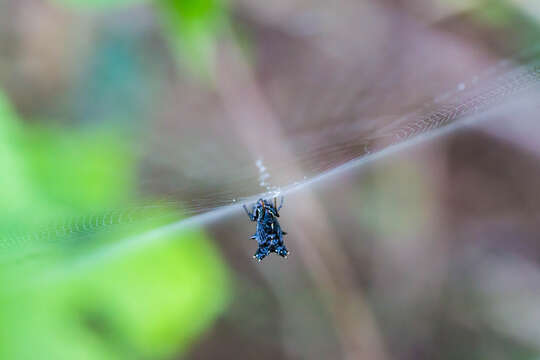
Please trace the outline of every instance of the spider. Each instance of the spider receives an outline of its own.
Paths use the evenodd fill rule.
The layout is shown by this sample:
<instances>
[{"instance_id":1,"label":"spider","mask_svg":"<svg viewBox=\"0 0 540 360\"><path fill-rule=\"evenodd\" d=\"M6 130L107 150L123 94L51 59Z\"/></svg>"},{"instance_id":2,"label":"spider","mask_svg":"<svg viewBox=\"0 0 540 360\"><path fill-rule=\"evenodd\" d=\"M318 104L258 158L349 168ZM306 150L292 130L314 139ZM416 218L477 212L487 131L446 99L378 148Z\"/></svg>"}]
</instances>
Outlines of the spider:
<instances>
[{"instance_id":1,"label":"spider","mask_svg":"<svg viewBox=\"0 0 540 360\"><path fill-rule=\"evenodd\" d=\"M282 230L277 219L280 216L279 211L283 205L283 197L281 197L281 202L278 208L275 197L273 203L267 200L259 199L252 207L251 213L244 204L243 208L251 221L257 222L256 231L254 235L250 238L256 240L258 244L258 248L253 257L260 261L273 252L285 258L289 255L289 252L285 246L283 240L283 235L288 234Z\"/></svg>"}]
</instances>

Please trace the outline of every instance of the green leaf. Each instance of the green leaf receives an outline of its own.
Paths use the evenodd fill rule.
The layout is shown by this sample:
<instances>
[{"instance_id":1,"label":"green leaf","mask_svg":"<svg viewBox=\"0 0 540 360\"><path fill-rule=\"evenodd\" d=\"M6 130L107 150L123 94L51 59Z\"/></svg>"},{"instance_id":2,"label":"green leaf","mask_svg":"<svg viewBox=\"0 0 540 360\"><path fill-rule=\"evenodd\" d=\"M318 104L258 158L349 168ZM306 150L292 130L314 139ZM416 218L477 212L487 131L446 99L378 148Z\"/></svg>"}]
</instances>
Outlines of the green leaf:
<instances>
[{"instance_id":1,"label":"green leaf","mask_svg":"<svg viewBox=\"0 0 540 360\"><path fill-rule=\"evenodd\" d=\"M185 351L189 344L203 332L226 307L229 297L228 273L217 252L202 232L193 230L163 238L154 245L99 263L82 271L78 270L76 261L61 263L55 268L56 274L60 270L64 277L56 277L54 281L47 281L47 271L26 271L22 277L1 280L2 292L0 296L0 316L3 325L0 331L0 358L13 359L28 359L33 354L40 354L40 359L94 359L170 358ZM112 236L117 238L122 236L122 230ZM10 288L20 289L11 293L7 292Z\"/></svg>"},{"instance_id":2,"label":"green leaf","mask_svg":"<svg viewBox=\"0 0 540 360\"><path fill-rule=\"evenodd\" d=\"M218 38L226 33L229 26L228 12L224 3L220 0L185 0L181 1L169 0L156 0L163 20L163 24L175 56L195 74L204 78L212 77L215 66Z\"/></svg>"},{"instance_id":3,"label":"green leaf","mask_svg":"<svg viewBox=\"0 0 540 360\"><path fill-rule=\"evenodd\" d=\"M230 289L227 270L218 252L204 233L197 229L155 238L143 248L131 242L134 237L180 219L179 211L165 206L151 206L139 213L136 221L88 230L95 222L76 224L74 230L82 229L83 239L68 231L66 239L55 238L56 231L37 232L23 248L7 253L4 247L0 247L0 359L83 359L92 360L172 357L182 353L196 337L209 327L227 303ZM136 168L129 143L122 128L86 127L67 130L53 127L23 125L0 92L0 160L3 166L3 175L0 179L0 202L5 211L0 219L0 244L10 246L3 241L10 227L19 227L31 234L50 222L86 216L117 208L129 202L136 202ZM110 250L120 244L121 251Z\"/></svg>"}]
</instances>

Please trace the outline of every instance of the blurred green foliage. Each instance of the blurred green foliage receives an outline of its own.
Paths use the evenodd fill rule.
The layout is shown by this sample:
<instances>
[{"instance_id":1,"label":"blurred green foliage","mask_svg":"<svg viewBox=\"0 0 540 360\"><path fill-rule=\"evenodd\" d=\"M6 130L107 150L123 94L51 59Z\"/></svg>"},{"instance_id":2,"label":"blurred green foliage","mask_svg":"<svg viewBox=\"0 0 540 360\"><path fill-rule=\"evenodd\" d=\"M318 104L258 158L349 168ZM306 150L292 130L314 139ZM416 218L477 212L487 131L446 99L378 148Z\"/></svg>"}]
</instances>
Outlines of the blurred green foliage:
<instances>
[{"instance_id":1,"label":"blurred green foliage","mask_svg":"<svg viewBox=\"0 0 540 360\"><path fill-rule=\"evenodd\" d=\"M134 194L134 160L130 157L127 137L121 135L122 129L114 129L102 127L77 130L51 129L37 126L23 127L13 112L6 99L0 93L0 158L4 167L4 174L0 185L0 197L4 207L11 209L0 221L0 229L15 226L34 229L61 217L74 217L119 206L131 199Z\"/></svg>"},{"instance_id":2,"label":"blurred green foliage","mask_svg":"<svg viewBox=\"0 0 540 360\"><path fill-rule=\"evenodd\" d=\"M214 72L218 38L228 31L229 25L227 9L224 3L220 0L185 0L181 1L169 0L155 0L159 6L171 46L177 58L182 60L195 74L205 77L212 76Z\"/></svg>"},{"instance_id":3,"label":"blurred green foliage","mask_svg":"<svg viewBox=\"0 0 540 360\"><path fill-rule=\"evenodd\" d=\"M223 0L154 0L153 2L158 10L164 31L176 60L200 79L207 80L212 78L214 71L218 43L218 39L229 32L230 25L227 7ZM101 9L126 5L132 5L145 2L145 0L54 0L61 4L78 10Z\"/></svg>"},{"instance_id":4,"label":"blurred green foliage","mask_svg":"<svg viewBox=\"0 0 540 360\"><path fill-rule=\"evenodd\" d=\"M202 231L196 229L163 236L145 247L131 247L125 239L179 219L179 211L171 207L156 206L145 219L101 229L98 222L91 232L85 224L74 221L73 234L67 233L65 238L55 237L56 232L38 231L53 220L82 217L125 206L136 199L136 165L130 151L130 142L121 128L86 127L69 130L23 125L11 108L8 101L0 94L0 158L4 171L0 185L0 198L5 214L0 220L0 239L9 237L10 231L15 228L38 234L31 238L35 243L11 243L1 249L0 272L0 359L103 359L169 358L182 353L194 338L206 329L227 304L229 290L227 270L217 251ZM85 267L79 265L97 253L104 254L119 241L124 241L124 251L88 262Z\"/></svg>"}]
</instances>

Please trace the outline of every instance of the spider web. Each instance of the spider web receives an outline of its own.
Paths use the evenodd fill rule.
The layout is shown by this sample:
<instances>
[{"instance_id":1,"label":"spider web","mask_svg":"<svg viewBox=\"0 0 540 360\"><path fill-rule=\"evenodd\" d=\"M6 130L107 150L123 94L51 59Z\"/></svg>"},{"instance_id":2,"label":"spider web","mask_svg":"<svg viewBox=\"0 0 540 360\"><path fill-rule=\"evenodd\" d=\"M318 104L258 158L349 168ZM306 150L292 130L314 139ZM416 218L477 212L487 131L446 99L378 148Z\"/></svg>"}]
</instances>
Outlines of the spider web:
<instances>
[{"instance_id":1,"label":"spider web","mask_svg":"<svg viewBox=\"0 0 540 360\"><path fill-rule=\"evenodd\" d=\"M207 143L195 160L189 158L194 152L177 153L168 145L159 150L175 154L169 157L162 157L146 152L140 154L142 163L160 170L142 177L141 186L172 189L160 194L166 200L152 204L140 205L60 221L35 232L14 231L6 234L0 239L0 255L28 254L28 250L39 253L51 245L90 243L98 234L112 232L119 227L147 223L157 228L150 228L132 236L123 236L111 246L117 249L124 249L132 244L152 241L165 233L173 232L191 226L217 220L235 212L241 213L241 206L262 197L267 198L296 191L317 181L321 181L349 166L360 166L369 161L378 159L390 149L403 149L424 139L442 134L444 129L456 129L468 119L526 95L536 97L540 78L539 45L486 69L481 73L451 86L451 90L435 96L416 110L395 118L372 131L363 131L354 123L330 123L311 132L296 133L287 141L294 144L299 151L293 152L295 159L282 159L278 166L268 166L260 156L254 163L244 158L225 153L219 162L207 160L212 166L193 166L198 171L190 173L178 168L174 163L180 156L185 161L195 161L203 164L205 154L213 154L221 149ZM325 135L329 132L343 134L335 143L312 146L302 140ZM272 178L273 174L286 173L289 166L300 166L303 172L283 179ZM98 253L107 257L115 251L106 248ZM173 144L174 140L160 139L159 144ZM202 182L204 186L196 187L193 182ZM223 176L216 177L217 172Z\"/></svg>"}]
</instances>

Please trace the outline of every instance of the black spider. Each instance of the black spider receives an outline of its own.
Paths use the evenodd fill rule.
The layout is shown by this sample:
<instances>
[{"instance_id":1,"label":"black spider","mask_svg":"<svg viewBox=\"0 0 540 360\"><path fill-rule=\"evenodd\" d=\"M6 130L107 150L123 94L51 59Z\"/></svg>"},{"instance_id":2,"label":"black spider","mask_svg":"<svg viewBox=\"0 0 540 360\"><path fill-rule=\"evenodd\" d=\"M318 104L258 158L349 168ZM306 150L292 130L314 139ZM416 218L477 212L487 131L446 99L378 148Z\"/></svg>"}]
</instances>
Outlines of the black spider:
<instances>
[{"instance_id":1,"label":"black spider","mask_svg":"<svg viewBox=\"0 0 540 360\"><path fill-rule=\"evenodd\" d=\"M267 200L260 199L252 206L252 210L250 213L245 205L243 207L251 221L257 221L256 232L251 238L256 240L258 244L258 248L254 255L254 256L259 262L268 255L273 252L285 258L289 255L289 252L285 246L283 240L283 235L288 234L282 230L277 219L279 216L279 211L283 205L283 197L281 197L281 204L277 208L276 199L275 197L273 203Z\"/></svg>"}]
</instances>

